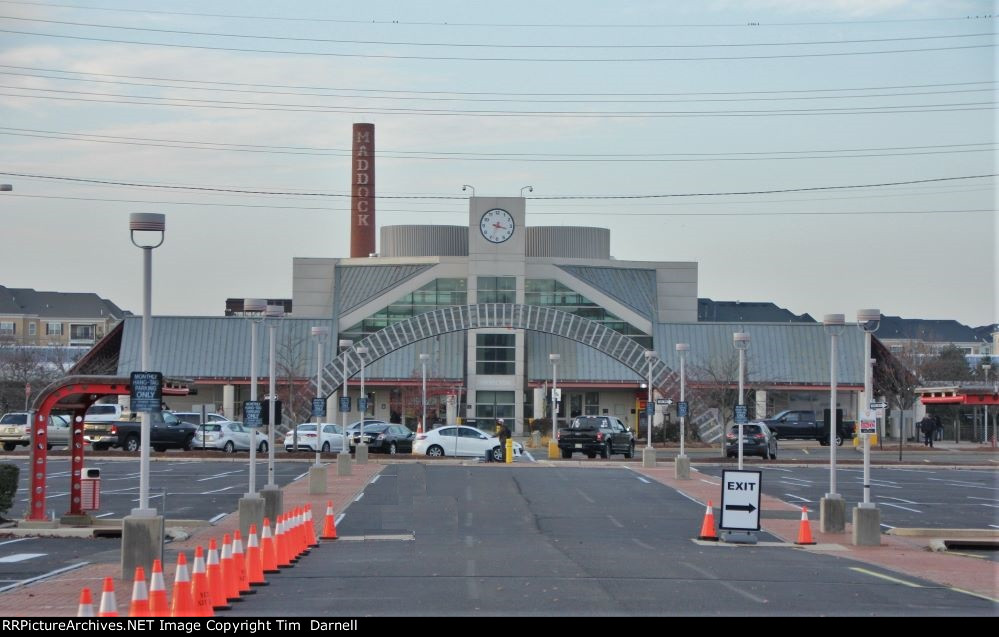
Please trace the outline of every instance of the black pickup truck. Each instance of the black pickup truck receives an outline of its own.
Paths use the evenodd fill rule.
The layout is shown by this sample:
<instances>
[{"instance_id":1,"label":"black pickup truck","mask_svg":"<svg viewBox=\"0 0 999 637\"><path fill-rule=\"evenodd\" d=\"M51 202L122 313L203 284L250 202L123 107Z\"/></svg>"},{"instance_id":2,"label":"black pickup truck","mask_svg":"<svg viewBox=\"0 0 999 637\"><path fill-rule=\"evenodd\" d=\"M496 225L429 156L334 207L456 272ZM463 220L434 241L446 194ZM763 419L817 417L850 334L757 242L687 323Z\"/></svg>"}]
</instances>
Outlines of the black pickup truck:
<instances>
[{"instance_id":1,"label":"black pickup truck","mask_svg":"<svg viewBox=\"0 0 999 637\"><path fill-rule=\"evenodd\" d=\"M635 448L634 435L617 418L605 416L581 416L573 419L568 427L559 429L557 433L557 442L562 458L571 458L573 453L578 451L584 453L590 458L594 458L599 453L602 458L608 458L611 454L622 453L627 458L633 457Z\"/></svg>"},{"instance_id":2,"label":"black pickup truck","mask_svg":"<svg viewBox=\"0 0 999 637\"><path fill-rule=\"evenodd\" d=\"M119 447L126 451L138 451L140 447L141 423L140 416L133 413L134 419L109 422L84 422L84 439L92 445L94 450L105 450L112 447ZM154 450L161 452L171 448L189 450L193 447L193 440L197 431L197 426L180 420L170 412L151 412L150 445Z\"/></svg>"},{"instance_id":3,"label":"black pickup truck","mask_svg":"<svg viewBox=\"0 0 999 637\"><path fill-rule=\"evenodd\" d=\"M818 440L823 447L829 444L829 433L824 421L824 415L808 410L786 410L780 412L770 419L758 419L752 422L761 422L767 425L779 439L795 439ZM853 421L844 421L840 418L836 439L837 446L842 446L844 439L851 439L853 435L854 425Z\"/></svg>"}]
</instances>

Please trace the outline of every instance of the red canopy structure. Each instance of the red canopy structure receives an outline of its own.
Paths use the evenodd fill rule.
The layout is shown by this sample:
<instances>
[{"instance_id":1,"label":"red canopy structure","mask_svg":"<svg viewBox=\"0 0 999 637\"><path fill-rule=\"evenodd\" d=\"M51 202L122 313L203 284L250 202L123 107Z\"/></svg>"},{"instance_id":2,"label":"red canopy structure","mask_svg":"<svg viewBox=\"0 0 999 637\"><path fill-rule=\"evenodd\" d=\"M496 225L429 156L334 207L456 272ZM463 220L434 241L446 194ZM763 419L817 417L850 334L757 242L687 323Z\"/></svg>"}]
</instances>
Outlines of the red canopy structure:
<instances>
[{"instance_id":1,"label":"red canopy structure","mask_svg":"<svg viewBox=\"0 0 999 637\"><path fill-rule=\"evenodd\" d=\"M932 404L951 404L977 406L984 405L999 405L999 393L995 386L991 387L982 385L974 386L961 386L932 387L920 387L915 390L920 397L922 403L927 405Z\"/></svg>"}]
</instances>

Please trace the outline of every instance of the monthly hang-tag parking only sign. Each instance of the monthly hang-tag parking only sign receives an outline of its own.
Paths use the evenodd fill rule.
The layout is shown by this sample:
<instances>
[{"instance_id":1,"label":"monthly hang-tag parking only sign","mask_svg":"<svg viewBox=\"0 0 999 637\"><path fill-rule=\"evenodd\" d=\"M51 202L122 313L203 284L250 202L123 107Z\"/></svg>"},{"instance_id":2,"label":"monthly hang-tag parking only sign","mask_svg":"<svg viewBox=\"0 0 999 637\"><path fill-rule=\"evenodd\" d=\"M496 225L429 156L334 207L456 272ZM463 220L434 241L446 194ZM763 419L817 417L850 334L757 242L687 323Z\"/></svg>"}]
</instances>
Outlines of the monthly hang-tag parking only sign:
<instances>
[{"instance_id":1,"label":"monthly hang-tag parking only sign","mask_svg":"<svg viewBox=\"0 0 999 637\"><path fill-rule=\"evenodd\" d=\"M728 530L760 531L760 511L762 476L762 471L723 470L722 477L721 516L720 528Z\"/></svg>"},{"instance_id":2,"label":"monthly hang-tag parking only sign","mask_svg":"<svg viewBox=\"0 0 999 637\"><path fill-rule=\"evenodd\" d=\"M130 406L133 412L159 412L162 407L162 393L163 377L161 372L131 372L130 377Z\"/></svg>"}]
</instances>

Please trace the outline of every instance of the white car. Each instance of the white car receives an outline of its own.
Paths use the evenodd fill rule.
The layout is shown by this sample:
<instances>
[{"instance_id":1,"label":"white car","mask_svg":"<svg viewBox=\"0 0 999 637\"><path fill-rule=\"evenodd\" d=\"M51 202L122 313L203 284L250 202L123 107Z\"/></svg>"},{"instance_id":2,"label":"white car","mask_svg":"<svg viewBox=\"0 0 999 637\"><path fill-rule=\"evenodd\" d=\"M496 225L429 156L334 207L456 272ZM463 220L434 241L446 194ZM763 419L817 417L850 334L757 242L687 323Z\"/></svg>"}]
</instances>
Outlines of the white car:
<instances>
[{"instance_id":1,"label":"white car","mask_svg":"<svg viewBox=\"0 0 999 637\"><path fill-rule=\"evenodd\" d=\"M289 430L284 436L284 444L286 451L294 450L295 431L297 431L297 442L299 450L316 451L317 449L323 452L340 451L343 447L343 436L337 423L322 423L321 438L317 445L316 423L301 423L293 430Z\"/></svg>"},{"instance_id":2,"label":"white car","mask_svg":"<svg viewBox=\"0 0 999 637\"><path fill-rule=\"evenodd\" d=\"M445 456L468 457L484 457L486 452L491 450L495 461L501 461L503 456L499 438L476 428L468 426L457 426L445 425L417 435L413 445L413 454L436 457ZM513 442L514 459L523 454L523 447L519 443Z\"/></svg>"},{"instance_id":3,"label":"white car","mask_svg":"<svg viewBox=\"0 0 999 637\"><path fill-rule=\"evenodd\" d=\"M218 423L208 424L199 426L196 434L191 443L192 449L208 449L221 450L228 453L233 453L237 451L248 451L250 447L251 434L255 436L257 450L265 453L268 449L267 436L253 428L244 426L242 422L228 421Z\"/></svg>"},{"instance_id":4,"label":"white car","mask_svg":"<svg viewBox=\"0 0 999 637\"><path fill-rule=\"evenodd\" d=\"M173 412L176 417L182 421L197 425L199 425L201 420L201 416L200 412ZM216 413L207 413L205 423L208 424L219 424L225 422L233 422L224 416Z\"/></svg>"}]
</instances>

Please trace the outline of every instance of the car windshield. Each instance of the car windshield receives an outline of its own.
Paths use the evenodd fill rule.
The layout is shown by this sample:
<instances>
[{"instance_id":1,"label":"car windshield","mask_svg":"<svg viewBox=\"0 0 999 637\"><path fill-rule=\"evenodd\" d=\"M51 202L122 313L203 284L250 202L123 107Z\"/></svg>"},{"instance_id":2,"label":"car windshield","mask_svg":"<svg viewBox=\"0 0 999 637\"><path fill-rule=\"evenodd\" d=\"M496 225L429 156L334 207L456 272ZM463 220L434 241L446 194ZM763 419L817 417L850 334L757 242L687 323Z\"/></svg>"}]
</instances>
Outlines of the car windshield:
<instances>
[{"instance_id":1,"label":"car windshield","mask_svg":"<svg viewBox=\"0 0 999 637\"><path fill-rule=\"evenodd\" d=\"M758 425L743 425L743 435L749 435L762 433L762 428ZM730 433L737 435L738 433L738 426L733 426Z\"/></svg>"},{"instance_id":2,"label":"car windshield","mask_svg":"<svg viewBox=\"0 0 999 637\"><path fill-rule=\"evenodd\" d=\"M86 412L86 416L105 415L113 415L117 413L115 405L92 405Z\"/></svg>"},{"instance_id":3,"label":"car windshield","mask_svg":"<svg viewBox=\"0 0 999 637\"><path fill-rule=\"evenodd\" d=\"M216 432L221 430L221 425L214 425L208 424L210 425L201 425L199 428L199 432Z\"/></svg>"},{"instance_id":4,"label":"car windshield","mask_svg":"<svg viewBox=\"0 0 999 637\"><path fill-rule=\"evenodd\" d=\"M483 430L477 428L473 428L474 431L484 436L489 437L495 437L495 434L487 432Z\"/></svg>"},{"instance_id":5,"label":"car windshield","mask_svg":"<svg viewBox=\"0 0 999 637\"><path fill-rule=\"evenodd\" d=\"M385 431L390 425L384 424L365 424L365 429L364 427L365 434L372 433L380 433Z\"/></svg>"},{"instance_id":6,"label":"car windshield","mask_svg":"<svg viewBox=\"0 0 999 637\"><path fill-rule=\"evenodd\" d=\"M300 432L316 432L316 424L300 424L296 429Z\"/></svg>"},{"instance_id":7,"label":"car windshield","mask_svg":"<svg viewBox=\"0 0 999 637\"><path fill-rule=\"evenodd\" d=\"M27 414L19 413L21 414L13 413L9 413L0 418L0 424L15 425L25 425L27 422Z\"/></svg>"},{"instance_id":8,"label":"car windshield","mask_svg":"<svg viewBox=\"0 0 999 637\"><path fill-rule=\"evenodd\" d=\"M581 430L592 430L600 428L602 426L606 426L607 422L607 418L595 417L585 417L581 418L576 418L569 428Z\"/></svg>"}]
</instances>

